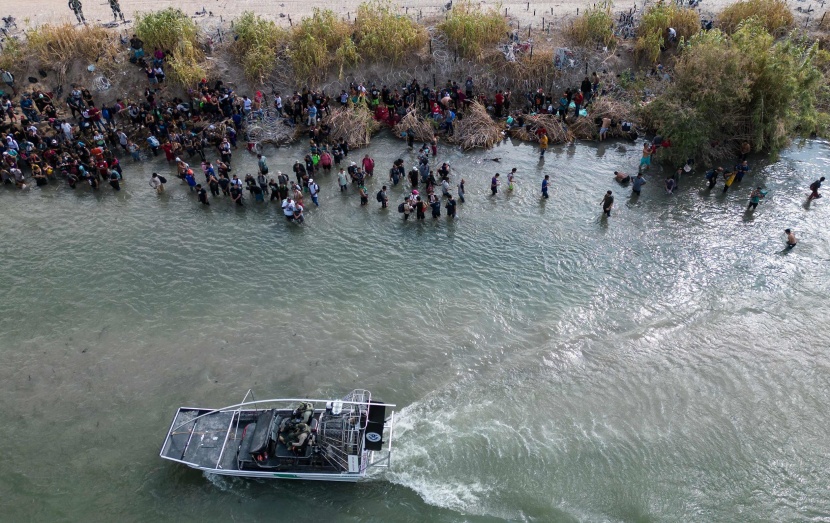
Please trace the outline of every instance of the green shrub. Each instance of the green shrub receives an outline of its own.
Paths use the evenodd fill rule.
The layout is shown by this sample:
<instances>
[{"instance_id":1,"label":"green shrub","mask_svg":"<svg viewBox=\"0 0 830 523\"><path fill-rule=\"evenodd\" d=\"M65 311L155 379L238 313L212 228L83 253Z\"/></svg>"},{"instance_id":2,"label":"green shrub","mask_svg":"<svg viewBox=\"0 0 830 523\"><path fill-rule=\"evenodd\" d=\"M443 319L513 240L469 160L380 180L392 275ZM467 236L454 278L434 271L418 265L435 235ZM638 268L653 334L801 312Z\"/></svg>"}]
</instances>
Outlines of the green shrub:
<instances>
[{"instance_id":1,"label":"green shrub","mask_svg":"<svg viewBox=\"0 0 830 523\"><path fill-rule=\"evenodd\" d=\"M749 141L755 150L766 150L774 153L787 144L790 136L798 132L809 133L826 122L816 109L817 98L825 85L824 77L814 62L818 50L816 45L787 37L777 41L757 20L743 22L732 36L717 30L700 33L692 38L678 58L671 87L644 108L644 116L651 126L672 140L674 146L667 152L677 160L699 154L704 160L711 159L712 143L725 144L738 141Z\"/></svg>"},{"instance_id":2,"label":"green shrub","mask_svg":"<svg viewBox=\"0 0 830 523\"><path fill-rule=\"evenodd\" d=\"M700 31L700 16L692 9L678 7L674 2L665 3L661 0L649 7L643 16L638 27L635 45L635 52L638 57L652 63L658 61L662 50L666 45L666 39L669 28L674 28L680 41L687 40L693 35Z\"/></svg>"},{"instance_id":3,"label":"green shrub","mask_svg":"<svg viewBox=\"0 0 830 523\"><path fill-rule=\"evenodd\" d=\"M742 22L751 18L756 18L767 31L776 36L783 36L794 24L794 17L788 6L784 0L744 0L730 5L718 14L717 19L718 27L729 34L736 31Z\"/></svg>"},{"instance_id":4,"label":"green shrub","mask_svg":"<svg viewBox=\"0 0 830 523\"><path fill-rule=\"evenodd\" d=\"M610 47L616 43L613 31L614 21L613 15L611 9L612 3L603 3L587 9L584 14L578 17L566 30L567 35L578 45L587 46L598 44Z\"/></svg>"},{"instance_id":5,"label":"green shrub","mask_svg":"<svg viewBox=\"0 0 830 523\"><path fill-rule=\"evenodd\" d=\"M263 82L265 78L274 68L277 58L277 51L279 47L285 45L288 35L287 31L279 27L272 21L264 19L250 11L245 11L234 23L234 30L237 37L230 50L241 59L245 74L250 80Z\"/></svg>"},{"instance_id":6,"label":"green shrub","mask_svg":"<svg viewBox=\"0 0 830 523\"><path fill-rule=\"evenodd\" d=\"M481 57L485 47L498 43L508 31L508 25L505 19L500 13L498 6L484 12L473 6L470 0L464 0L455 4L445 20L438 25L438 29L446 35L450 48L457 52L461 57L473 59Z\"/></svg>"},{"instance_id":7,"label":"green shrub","mask_svg":"<svg viewBox=\"0 0 830 523\"><path fill-rule=\"evenodd\" d=\"M181 41L188 41L194 48L198 49L199 43L199 31L194 21L180 9L170 7L163 10L149 13L138 13L136 19L135 32L144 42L146 47L151 50L157 47L163 50L175 50Z\"/></svg>"},{"instance_id":8,"label":"green shrub","mask_svg":"<svg viewBox=\"0 0 830 523\"><path fill-rule=\"evenodd\" d=\"M356 63L359 59L351 41L351 28L347 23L337 17L332 10L322 10L315 8L312 16L304 19L293 29L290 40L289 51L295 74L302 81L309 81L323 77L330 66L337 60L342 66L347 59L350 63Z\"/></svg>"},{"instance_id":9,"label":"green shrub","mask_svg":"<svg viewBox=\"0 0 830 523\"><path fill-rule=\"evenodd\" d=\"M396 13L393 4L387 0L372 0L359 5L355 26L355 34L359 50L364 57L374 60L384 60L393 63L399 63L405 59L412 53L420 49L427 42L427 33L424 27L407 17Z\"/></svg>"},{"instance_id":10,"label":"green shrub","mask_svg":"<svg viewBox=\"0 0 830 523\"><path fill-rule=\"evenodd\" d=\"M190 87L194 86L207 75L207 66L205 62L205 56L199 41L199 30L194 21L182 11L171 7L160 11L148 13L139 13L136 19L135 32L144 42L146 48L151 49L158 47L166 52L170 52L168 59L171 79L178 82L182 85Z\"/></svg>"}]
</instances>

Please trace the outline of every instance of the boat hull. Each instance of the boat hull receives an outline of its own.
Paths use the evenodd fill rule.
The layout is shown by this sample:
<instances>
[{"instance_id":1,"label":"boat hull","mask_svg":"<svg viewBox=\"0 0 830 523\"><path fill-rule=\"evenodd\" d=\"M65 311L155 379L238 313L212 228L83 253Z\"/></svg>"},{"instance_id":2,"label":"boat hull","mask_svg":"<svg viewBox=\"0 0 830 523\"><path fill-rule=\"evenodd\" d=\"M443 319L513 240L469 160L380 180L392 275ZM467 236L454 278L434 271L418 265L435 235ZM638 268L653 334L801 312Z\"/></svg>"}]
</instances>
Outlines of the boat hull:
<instances>
[{"instance_id":1,"label":"boat hull","mask_svg":"<svg viewBox=\"0 0 830 523\"><path fill-rule=\"evenodd\" d=\"M365 474L337 474L315 473L287 472L254 471L244 470L208 469L189 465L192 468L211 474L257 479L277 479L300 480L325 481L347 483L354 483L366 478Z\"/></svg>"}]
</instances>

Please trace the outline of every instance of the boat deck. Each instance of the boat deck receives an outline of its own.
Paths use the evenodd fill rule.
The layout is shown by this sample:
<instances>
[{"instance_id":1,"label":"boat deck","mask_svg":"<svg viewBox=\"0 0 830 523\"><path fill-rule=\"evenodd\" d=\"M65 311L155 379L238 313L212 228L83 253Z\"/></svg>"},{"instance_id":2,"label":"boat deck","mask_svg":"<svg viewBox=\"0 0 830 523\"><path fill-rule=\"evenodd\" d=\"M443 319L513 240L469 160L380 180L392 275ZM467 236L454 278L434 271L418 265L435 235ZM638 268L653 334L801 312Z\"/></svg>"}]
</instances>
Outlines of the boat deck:
<instances>
[{"instance_id":1,"label":"boat deck","mask_svg":"<svg viewBox=\"0 0 830 523\"><path fill-rule=\"evenodd\" d=\"M213 468L236 469L236 454L235 449L239 446L234 435L236 412L217 412L192 421L195 418L211 411L196 409L180 409L173 423L174 430L162 451L163 456L205 468ZM223 448L232 449L228 451L223 453Z\"/></svg>"}]
</instances>

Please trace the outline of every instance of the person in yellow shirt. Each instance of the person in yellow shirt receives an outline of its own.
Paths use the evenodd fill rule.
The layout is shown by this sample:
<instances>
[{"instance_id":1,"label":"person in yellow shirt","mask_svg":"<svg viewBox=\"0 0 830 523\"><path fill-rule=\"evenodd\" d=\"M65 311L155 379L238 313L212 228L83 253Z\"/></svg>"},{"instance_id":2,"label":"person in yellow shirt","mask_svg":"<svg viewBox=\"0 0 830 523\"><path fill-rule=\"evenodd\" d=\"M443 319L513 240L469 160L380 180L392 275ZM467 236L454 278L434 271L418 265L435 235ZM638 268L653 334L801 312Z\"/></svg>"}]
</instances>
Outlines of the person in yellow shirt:
<instances>
[{"instance_id":1,"label":"person in yellow shirt","mask_svg":"<svg viewBox=\"0 0 830 523\"><path fill-rule=\"evenodd\" d=\"M546 151L548 147L549 140L547 134L543 133L540 138L540 159L543 159Z\"/></svg>"},{"instance_id":2,"label":"person in yellow shirt","mask_svg":"<svg viewBox=\"0 0 830 523\"><path fill-rule=\"evenodd\" d=\"M733 171L725 175L725 184L723 192L726 193L729 189L732 184L735 180L737 175L737 171Z\"/></svg>"}]
</instances>

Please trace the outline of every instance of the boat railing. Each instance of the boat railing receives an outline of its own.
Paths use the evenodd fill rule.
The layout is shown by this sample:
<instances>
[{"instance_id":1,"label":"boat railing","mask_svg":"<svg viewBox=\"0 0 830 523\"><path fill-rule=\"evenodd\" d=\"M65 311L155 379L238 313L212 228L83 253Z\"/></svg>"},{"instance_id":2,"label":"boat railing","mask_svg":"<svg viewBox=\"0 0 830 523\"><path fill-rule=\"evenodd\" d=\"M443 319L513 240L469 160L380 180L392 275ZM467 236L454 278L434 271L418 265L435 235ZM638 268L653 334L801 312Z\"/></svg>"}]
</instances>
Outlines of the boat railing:
<instances>
[{"instance_id":1,"label":"boat railing","mask_svg":"<svg viewBox=\"0 0 830 523\"><path fill-rule=\"evenodd\" d=\"M234 435L238 434L238 428L241 417L240 415L242 408L241 405L236 411L229 424L228 430L224 439L218 459L215 468L220 470L223 456L227 447L227 444L232 428L234 429ZM252 389L248 389L242 401L243 404L247 402L249 395L254 402L256 400L254 393ZM254 409L258 412L260 407L257 405ZM235 427L234 424L234 417L235 419Z\"/></svg>"},{"instance_id":2,"label":"boat railing","mask_svg":"<svg viewBox=\"0 0 830 523\"><path fill-rule=\"evenodd\" d=\"M332 399L295 398L277 398L275 399L269 399L250 401L210 410L178 425L172 428L169 432L172 432L203 417L222 412L239 409L241 407L254 406L254 410L259 410L258 405L273 403L277 403L288 404L302 402L308 402L325 404ZM357 404L360 402L341 400L337 400L345 405L348 404ZM394 404L382 404L386 406L394 407Z\"/></svg>"}]
</instances>

